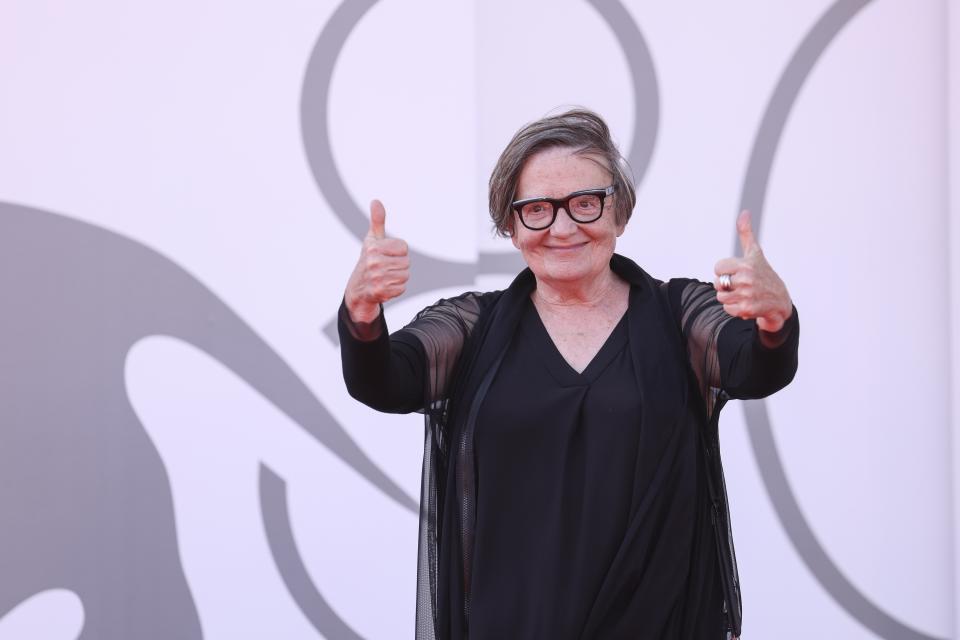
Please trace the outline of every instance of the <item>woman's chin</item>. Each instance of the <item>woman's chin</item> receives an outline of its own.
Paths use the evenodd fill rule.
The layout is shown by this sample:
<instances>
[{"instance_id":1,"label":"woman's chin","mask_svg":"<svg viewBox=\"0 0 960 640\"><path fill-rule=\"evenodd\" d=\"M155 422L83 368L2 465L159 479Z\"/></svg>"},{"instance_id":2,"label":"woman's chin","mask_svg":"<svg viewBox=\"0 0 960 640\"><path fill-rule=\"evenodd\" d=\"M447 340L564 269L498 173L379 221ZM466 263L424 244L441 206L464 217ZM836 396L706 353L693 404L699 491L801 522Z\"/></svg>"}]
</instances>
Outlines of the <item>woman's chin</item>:
<instances>
[{"instance_id":1,"label":"woman's chin","mask_svg":"<svg viewBox=\"0 0 960 640\"><path fill-rule=\"evenodd\" d=\"M574 282L582 280L588 277L591 272L589 266L575 261L561 261L550 261L545 267L542 274L536 274L542 279L546 279L555 282Z\"/></svg>"},{"instance_id":2,"label":"woman's chin","mask_svg":"<svg viewBox=\"0 0 960 640\"><path fill-rule=\"evenodd\" d=\"M602 258L595 252L587 251L587 247L581 246L580 250L554 250L548 249L529 254L527 262L531 269L539 280L561 283L571 283L591 279L605 268L609 268L609 256Z\"/></svg>"}]
</instances>

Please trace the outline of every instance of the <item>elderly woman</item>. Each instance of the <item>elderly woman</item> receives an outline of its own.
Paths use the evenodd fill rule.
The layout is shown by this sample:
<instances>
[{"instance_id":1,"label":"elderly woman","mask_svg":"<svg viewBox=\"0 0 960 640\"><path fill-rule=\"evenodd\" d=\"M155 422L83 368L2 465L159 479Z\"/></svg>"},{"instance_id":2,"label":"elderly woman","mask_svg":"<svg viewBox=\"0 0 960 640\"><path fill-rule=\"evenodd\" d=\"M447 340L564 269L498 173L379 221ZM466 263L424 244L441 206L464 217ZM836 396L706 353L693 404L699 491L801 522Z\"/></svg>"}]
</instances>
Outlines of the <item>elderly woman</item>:
<instances>
[{"instance_id":1,"label":"elderly woman","mask_svg":"<svg viewBox=\"0 0 960 640\"><path fill-rule=\"evenodd\" d=\"M351 395L378 411L425 413L426 421L420 536L416 637L449 639L551 638L718 639L740 634L740 596L717 438L718 413L728 398L761 398L787 385L797 368L798 319L784 284L767 263L752 235L748 213L737 220L745 256L719 261L715 285L688 279L656 280L630 260L613 252L635 205L634 188L605 123L594 113L577 109L534 122L521 129L505 148L490 179L489 208L498 233L510 238L529 266L503 291L464 294L423 309L405 328L389 335L380 305L402 293L408 277L407 246L384 235L385 211L379 202L372 203L370 230L346 289L340 317L344 377Z\"/></svg>"}]
</instances>

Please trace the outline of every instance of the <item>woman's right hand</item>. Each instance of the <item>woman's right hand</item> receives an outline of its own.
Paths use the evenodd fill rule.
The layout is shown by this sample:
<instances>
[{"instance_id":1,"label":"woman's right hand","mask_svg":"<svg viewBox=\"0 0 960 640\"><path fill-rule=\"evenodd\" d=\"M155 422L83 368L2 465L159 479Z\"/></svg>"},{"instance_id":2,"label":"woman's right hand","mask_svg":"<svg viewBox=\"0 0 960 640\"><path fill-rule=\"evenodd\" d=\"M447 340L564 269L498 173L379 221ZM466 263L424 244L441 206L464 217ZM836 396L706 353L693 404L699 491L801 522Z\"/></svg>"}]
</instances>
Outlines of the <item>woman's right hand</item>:
<instances>
[{"instance_id":1,"label":"woman's right hand","mask_svg":"<svg viewBox=\"0 0 960 640\"><path fill-rule=\"evenodd\" d=\"M353 321L366 323L371 322L379 316L381 304L399 296L404 292L409 278L409 267L408 246L403 240L385 237L385 208L379 200L372 200L370 207L370 226L362 245L361 253L356 266L348 281L344 297L347 309Z\"/></svg>"}]
</instances>

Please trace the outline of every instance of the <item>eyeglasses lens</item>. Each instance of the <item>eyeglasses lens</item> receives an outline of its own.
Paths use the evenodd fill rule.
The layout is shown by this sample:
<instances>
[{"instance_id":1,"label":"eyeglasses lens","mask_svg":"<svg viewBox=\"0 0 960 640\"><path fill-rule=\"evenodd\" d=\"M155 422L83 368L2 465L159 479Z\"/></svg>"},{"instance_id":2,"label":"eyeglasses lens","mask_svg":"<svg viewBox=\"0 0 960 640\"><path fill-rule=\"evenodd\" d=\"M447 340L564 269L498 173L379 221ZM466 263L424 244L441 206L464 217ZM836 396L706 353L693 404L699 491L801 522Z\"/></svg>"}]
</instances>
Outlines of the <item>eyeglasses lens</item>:
<instances>
[{"instance_id":1,"label":"eyeglasses lens","mask_svg":"<svg viewBox=\"0 0 960 640\"><path fill-rule=\"evenodd\" d=\"M591 222L595 220L601 215L603 206L603 197L595 194L582 194L569 199L564 207L572 218L579 222ZM520 211L524 224L533 229L540 229L548 227L554 219L554 203L546 200L539 200L524 204Z\"/></svg>"}]
</instances>

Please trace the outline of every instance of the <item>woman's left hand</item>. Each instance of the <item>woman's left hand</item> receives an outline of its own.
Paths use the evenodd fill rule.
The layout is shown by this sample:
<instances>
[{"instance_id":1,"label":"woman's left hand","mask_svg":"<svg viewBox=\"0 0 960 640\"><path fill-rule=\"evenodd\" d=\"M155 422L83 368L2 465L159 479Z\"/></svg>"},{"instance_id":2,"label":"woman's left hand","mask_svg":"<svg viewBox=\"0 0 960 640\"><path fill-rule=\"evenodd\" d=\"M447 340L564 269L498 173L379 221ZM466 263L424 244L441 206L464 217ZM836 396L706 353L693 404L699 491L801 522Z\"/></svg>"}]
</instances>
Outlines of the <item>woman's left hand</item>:
<instances>
[{"instance_id":1,"label":"woman's left hand","mask_svg":"<svg viewBox=\"0 0 960 640\"><path fill-rule=\"evenodd\" d=\"M778 332L792 313L792 302L785 284L768 263L753 234L749 211L743 210L737 218L737 227L744 257L723 259L716 263L714 285L717 292L717 298L728 314L745 319L755 319L760 330L767 332ZM729 275L729 279L720 277Z\"/></svg>"}]
</instances>

